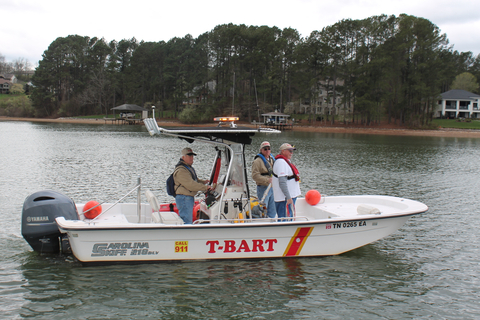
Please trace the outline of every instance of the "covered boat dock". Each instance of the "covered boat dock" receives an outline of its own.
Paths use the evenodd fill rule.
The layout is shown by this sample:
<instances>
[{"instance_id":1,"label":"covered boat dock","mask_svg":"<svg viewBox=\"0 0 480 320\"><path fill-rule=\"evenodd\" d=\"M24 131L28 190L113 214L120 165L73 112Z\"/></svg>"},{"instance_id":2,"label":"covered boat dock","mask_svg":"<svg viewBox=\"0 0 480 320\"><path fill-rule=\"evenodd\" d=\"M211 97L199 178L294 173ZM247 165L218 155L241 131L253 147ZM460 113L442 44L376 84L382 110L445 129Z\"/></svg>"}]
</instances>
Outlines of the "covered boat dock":
<instances>
[{"instance_id":1,"label":"covered boat dock","mask_svg":"<svg viewBox=\"0 0 480 320\"><path fill-rule=\"evenodd\" d=\"M105 124L109 121L115 124L142 124L143 120L148 117L148 109L139 106L134 104L122 104L122 105L112 108L113 112L113 118L104 117ZM141 113L139 117L137 117L137 113ZM118 112L118 117L116 116L116 112Z\"/></svg>"},{"instance_id":2,"label":"covered boat dock","mask_svg":"<svg viewBox=\"0 0 480 320\"><path fill-rule=\"evenodd\" d=\"M272 128L279 130L283 130L292 129L293 127L293 121L289 120L290 115L288 114L281 113L277 111L273 112L267 113L262 114L263 120L263 125L267 127Z\"/></svg>"}]
</instances>

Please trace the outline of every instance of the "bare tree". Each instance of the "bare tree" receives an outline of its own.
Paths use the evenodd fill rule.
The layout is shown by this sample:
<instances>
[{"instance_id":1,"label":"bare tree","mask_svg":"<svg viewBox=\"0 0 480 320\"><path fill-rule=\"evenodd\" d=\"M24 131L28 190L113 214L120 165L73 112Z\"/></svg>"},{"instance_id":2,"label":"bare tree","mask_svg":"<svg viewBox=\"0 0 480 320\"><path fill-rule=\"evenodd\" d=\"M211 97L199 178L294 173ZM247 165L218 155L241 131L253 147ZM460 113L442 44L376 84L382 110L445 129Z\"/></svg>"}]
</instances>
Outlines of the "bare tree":
<instances>
[{"instance_id":1,"label":"bare tree","mask_svg":"<svg viewBox=\"0 0 480 320\"><path fill-rule=\"evenodd\" d=\"M5 56L1 54L0 55L0 74L3 74L10 73L13 71L12 64L6 61Z\"/></svg>"},{"instance_id":2,"label":"bare tree","mask_svg":"<svg viewBox=\"0 0 480 320\"><path fill-rule=\"evenodd\" d=\"M108 113L108 106L107 104L109 96L110 88L110 82L106 77L105 70L100 70L97 72L93 72L89 84L85 90L81 93L79 98L81 103L85 105L91 105L92 107L91 112L95 112L99 111L104 112L106 116Z\"/></svg>"},{"instance_id":3,"label":"bare tree","mask_svg":"<svg viewBox=\"0 0 480 320\"><path fill-rule=\"evenodd\" d=\"M6 64L5 56L3 56L0 52L0 74L4 73L5 64Z\"/></svg>"},{"instance_id":4,"label":"bare tree","mask_svg":"<svg viewBox=\"0 0 480 320\"><path fill-rule=\"evenodd\" d=\"M28 70L30 66L30 64L26 58L20 57L13 62L13 71L17 76L24 75L25 75Z\"/></svg>"}]
</instances>

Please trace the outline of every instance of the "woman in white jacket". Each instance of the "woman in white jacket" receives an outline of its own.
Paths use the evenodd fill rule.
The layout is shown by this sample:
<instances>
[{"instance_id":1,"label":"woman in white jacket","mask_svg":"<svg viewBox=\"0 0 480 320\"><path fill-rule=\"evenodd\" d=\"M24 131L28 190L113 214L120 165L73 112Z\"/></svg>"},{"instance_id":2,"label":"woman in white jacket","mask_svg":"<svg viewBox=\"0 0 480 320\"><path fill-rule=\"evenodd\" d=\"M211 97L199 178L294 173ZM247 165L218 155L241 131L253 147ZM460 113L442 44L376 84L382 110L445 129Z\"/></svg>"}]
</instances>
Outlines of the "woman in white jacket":
<instances>
[{"instance_id":1,"label":"woman in white jacket","mask_svg":"<svg viewBox=\"0 0 480 320\"><path fill-rule=\"evenodd\" d=\"M297 198L301 193L299 184L300 178L298 170L291 161L293 151L297 149L288 143L285 143L280 146L280 154L275 157L276 160L273 167L273 176L272 185L277 214L279 218L287 217L287 206L288 208L289 217L293 216L293 208Z\"/></svg>"}]
</instances>

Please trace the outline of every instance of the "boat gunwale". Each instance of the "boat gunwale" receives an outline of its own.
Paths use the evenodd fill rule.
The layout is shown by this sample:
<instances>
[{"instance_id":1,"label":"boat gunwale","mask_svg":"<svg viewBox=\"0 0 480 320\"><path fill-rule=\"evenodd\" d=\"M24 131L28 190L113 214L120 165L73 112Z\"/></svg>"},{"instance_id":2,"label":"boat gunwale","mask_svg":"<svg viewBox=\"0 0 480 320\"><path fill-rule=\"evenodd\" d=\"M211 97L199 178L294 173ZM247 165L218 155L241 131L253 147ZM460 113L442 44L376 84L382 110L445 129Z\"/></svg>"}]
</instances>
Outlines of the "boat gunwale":
<instances>
[{"instance_id":1,"label":"boat gunwale","mask_svg":"<svg viewBox=\"0 0 480 320\"><path fill-rule=\"evenodd\" d=\"M397 214L391 214L388 216L374 215L370 215L362 217L348 218L344 218L332 220L322 219L303 221L264 222L254 223L247 222L245 223L209 223L184 225L176 225L149 223L131 223L128 225L116 226L110 225L110 227L104 226L99 226L104 223L94 222L98 225L68 226L63 226L57 222L59 229L66 231L77 231L124 230L147 230L180 229L216 229L220 228L224 229L239 228L259 228L270 227L293 226L318 225L333 223L340 223L353 221L378 220L412 216L424 213L429 209L422 211ZM62 217L58 218L62 218L66 221L83 221L81 220L67 220Z\"/></svg>"}]
</instances>

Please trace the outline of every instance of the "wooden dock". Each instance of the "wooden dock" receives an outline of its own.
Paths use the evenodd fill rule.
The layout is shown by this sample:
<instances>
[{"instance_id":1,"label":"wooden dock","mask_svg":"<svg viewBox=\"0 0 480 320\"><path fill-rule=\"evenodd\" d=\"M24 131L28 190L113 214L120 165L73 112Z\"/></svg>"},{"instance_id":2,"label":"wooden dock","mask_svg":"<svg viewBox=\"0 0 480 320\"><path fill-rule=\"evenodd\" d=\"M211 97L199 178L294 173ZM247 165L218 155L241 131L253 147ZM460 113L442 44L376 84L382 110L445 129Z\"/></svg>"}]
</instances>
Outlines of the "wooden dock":
<instances>
[{"instance_id":1,"label":"wooden dock","mask_svg":"<svg viewBox=\"0 0 480 320\"><path fill-rule=\"evenodd\" d=\"M124 125L128 124L129 125L141 124L143 123L143 119L135 118L102 118L104 119L106 125L109 121L112 124Z\"/></svg>"},{"instance_id":2,"label":"wooden dock","mask_svg":"<svg viewBox=\"0 0 480 320\"><path fill-rule=\"evenodd\" d=\"M283 123L273 124L272 123L268 124L264 123L252 122L256 127L256 128L260 127L267 128L271 128L282 131L288 130L292 130L293 128L293 123L287 124Z\"/></svg>"}]
</instances>

